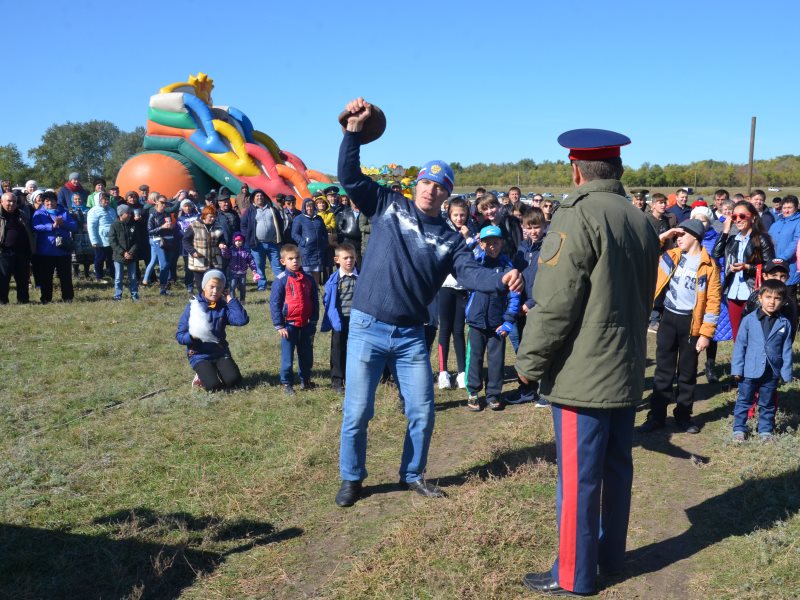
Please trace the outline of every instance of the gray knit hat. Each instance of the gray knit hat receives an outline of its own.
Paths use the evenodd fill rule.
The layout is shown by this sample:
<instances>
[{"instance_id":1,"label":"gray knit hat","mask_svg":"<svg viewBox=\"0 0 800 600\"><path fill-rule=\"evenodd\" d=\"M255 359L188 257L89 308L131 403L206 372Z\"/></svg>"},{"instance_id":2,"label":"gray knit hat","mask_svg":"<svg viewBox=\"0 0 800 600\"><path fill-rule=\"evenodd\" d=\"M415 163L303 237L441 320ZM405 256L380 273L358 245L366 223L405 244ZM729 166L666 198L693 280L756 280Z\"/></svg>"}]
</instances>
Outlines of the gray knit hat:
<instances>
[{"instance_id":1,"label":"gray knit hat","mask_svg":"<svg viewBox=\"0 0 800 600\"><path fill-rule=\"evenodd\" d=\"M71 172L68 177L68 180L76 179L80 179L80 174L77 172Z\"/></svg>"},{"instance_id":2,"label":"gray knit hat","mask_svg":"<svg viewBox=\"0 0 800 600\"><path fill-rule=\"evenodd\" d=\"M706 231L704 223L697 219L688 219L679 225L679 228L682 229L693 236L700 242L702 242Z\"/></svg>"},{"instance_id":3,"label":"gray knit hat","mask_svg":"<svg viewBox=\"0 0 800 600\"><path fill-rule=\"evenodd\" d=\"M224 274L221 270L215 269L211 269L204 274L202 281L201 287L205 288L207 283L212 279L219 279L222 283L222 287L224 288L226 284L226 278Z\"/></svg>"},{"instance_id":4,"label":"gray knit hat","mask_svg":"<svg viewBox=\"0 0 800 600\"><path fill-rule=\"evenodd\" d=\"M120 217L124 214L128 213L130 210L129 206L126 204L120 204L119 206L118 204L116 211L117 211L117 215Z\"/></svg>"}]
</instances>

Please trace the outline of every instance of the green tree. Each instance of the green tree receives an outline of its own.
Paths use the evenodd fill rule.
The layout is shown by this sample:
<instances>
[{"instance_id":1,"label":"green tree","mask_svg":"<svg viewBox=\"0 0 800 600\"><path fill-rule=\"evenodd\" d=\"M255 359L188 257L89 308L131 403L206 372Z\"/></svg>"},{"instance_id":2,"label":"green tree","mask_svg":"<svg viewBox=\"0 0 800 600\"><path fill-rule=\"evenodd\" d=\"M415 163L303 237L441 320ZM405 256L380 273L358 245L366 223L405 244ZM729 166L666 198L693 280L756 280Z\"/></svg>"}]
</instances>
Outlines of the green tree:
<instances>
[{"instance_id":1,"label":"green tree","mask_svg":"<svg viewBox=\"0 0 800 600\"><path fill-rule=\"evenodd\" d=\"M24 185L25 181L31 176L31 168L25 163L19 150L15 144L11 143L0 147L0 178L9 180L12 185Z\"/></svg>"},{"instance_id":2,"label":"green tree","mask_svg":"<svg viewBox=\"0 0 800 600\"><path fill-rule=\"evenodd\" d=\"M51 125L43 135L41 145L30 150L29 155L35 162L34 170L43 183L54 187L63 183L70 172L76 171L81 174L81 179L85 182L96 176L105 174L107 164L111 157L111 150L120 133L119 128L111 122L94 120L83 123L68 122L62 125Z\"/></svg>"},{"instance_id":3,"label":"green tree","mask_svg":"<svg viewBox=\"0 0 800 600\"><path fill-rule=\"evenodd\" d=\"M137 127L134 131L127 133L122 131L114 142L111 149L110 157L105 166L103 172L108 182L116 179L117 174L124 163L135 154L144 151L143 141L146 131L144 127Z\"/></svg>"}]
</instances>

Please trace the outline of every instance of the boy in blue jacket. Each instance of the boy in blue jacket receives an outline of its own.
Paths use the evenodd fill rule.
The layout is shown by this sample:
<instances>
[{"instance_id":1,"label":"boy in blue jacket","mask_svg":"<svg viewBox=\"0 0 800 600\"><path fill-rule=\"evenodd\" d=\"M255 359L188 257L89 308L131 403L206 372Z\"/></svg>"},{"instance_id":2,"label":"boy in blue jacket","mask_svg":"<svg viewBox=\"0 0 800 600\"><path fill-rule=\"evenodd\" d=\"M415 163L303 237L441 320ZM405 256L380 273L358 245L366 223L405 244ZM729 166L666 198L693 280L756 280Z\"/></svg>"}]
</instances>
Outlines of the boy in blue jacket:
<instances>
[{"instance_id":1,"label":"boy in blue jacket","mask_svg":"<svg viewBox=\"0 0 800 600\"><path fill-rule=\"evenodd\" d=\"M505 358L505 339L512 329L519 310L520 296L518 292L501 293L496 291L491 293L472 291L469 297L466 308L466 322L469 328L467 347L467 376L468 408L474 412L484 409L476 394L481 390L484 352L488 357L488 375L485 387L486 393L486 404L493 410L499 410L503 407L501 396ZM503 252L503 234L500 228L494 225L488 225L480 231L480 251L476 258L486 268L498 273L505 273L513 269L511 261Z\"/></svg>"},{"instance_id":2,"label":"boy in blue jacket","mask_svg":"<svg viewBox=\"0 0 800 600\"><path fill-rule=\"evenodd\" d=\"M344 387L346 368L346 358L350 316L353 296L358 275L355 265L356 259L356 254L354 246L348 242L342 242L336 247L334 260L339 268L333 272L325 284L323 300L324 310L321 332L332 331L331 337L330 360L332 386L335 392L340 394L344 393Z\"/></svg>"},{"instance_id":3,"label":"boy in blue jacket","mask_svg":"<svg viewBox=\"0 0 800 600\"><path fill-rule=\"evenodd\" d=\"M517 339L515 350L518 346L525 326L527 312L535 306L535 301L532 295L532 290L538 266L538 260L542 244L546 234L547 222L543 211L537 207L528 207L522 213L521 218L523 238L514 260L515 267L522 272L524 287L520 299L521 304L516 323L517 327L516 333ZM536 407L543 408L549 407L549 402L538 394L538 382L532 381L526 384L520 381L516 398L506 400L510 404L520 404L528 402L534 402ZM511 332L512 344L515 333Z\"/></svg>"},{"instance_id":4,"label":"boy in blue jacket","mask_svg":"<svg viewBox=\"0 0 800 600\"><path fill-rule=\"evenodd\" d=\"M280 380L286 395L294 395L293 356L296 350L298 357L298 366L301 389L310 389L314 386L311 381L311 370L313 362L313 344L319 313L319 300L317 283L311 275L303 272L298 247L292 244L284 244L280 250L280 264L284 267L284 271L278 274L271 289L270 304L271 317L275 328L281 337L281 359Z\"/></svg>"},{"instance_id":5,"label":"boy in blue jacket","mask_svg":"<svg viewBox=\"0 0 800 600\"><path fill-rule=\"evenodd\" d=\"M765 280L759 291L760 308L743 318L734 347L731 370L732 374L739 383L739 390L734 412L733 441L739 443L744 441L747 433L747 414L755 393L759 394L759 409L758 432L762 442L768 443L773 441L776 406L773 392L777 389L779 380L790 381L792 377L792 346L790 321L779 312L787 295L787 288L782 282L775 280Z\"/></svg>"}]
</instances>

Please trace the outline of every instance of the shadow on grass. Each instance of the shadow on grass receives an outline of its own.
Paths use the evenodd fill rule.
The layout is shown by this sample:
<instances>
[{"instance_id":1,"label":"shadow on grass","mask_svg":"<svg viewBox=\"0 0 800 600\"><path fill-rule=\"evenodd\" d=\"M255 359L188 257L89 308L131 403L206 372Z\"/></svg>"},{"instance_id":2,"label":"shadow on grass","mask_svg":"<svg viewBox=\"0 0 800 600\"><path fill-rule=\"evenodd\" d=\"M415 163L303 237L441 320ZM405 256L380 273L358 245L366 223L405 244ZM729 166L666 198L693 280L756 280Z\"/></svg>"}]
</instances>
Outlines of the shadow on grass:
<instances>
[{"instance_id":1,"label":"shadow on grass","mask_svg":"<svg viewBox=\"0 0 800 600\"><path fill-rule=\"evenodd\" d=\"M649 433L634 432L634 447L639 446L649 451L662 453L675 458L684 459L695 459L704 464L709 462L708 457L693 454L674 444L671 437L677 433L672 419L668 418L666 428ZM731 414L732 407L727 403L711 410L693 417L693 421L702 429L709 423L725 418Z\"/></svg>"},{"instance_id":2,"label":"shadow on grass","mask_svg":"<svg viewBox=\"0 0 800 600\"><path fill-rule=\"evenodd\" d=\"M293 528L277 531L271 524L245 520L226 522L213 517L195 517L186 513L158 514L145 508L121 511L95 520L95 524L108 527L110 532L97 535L89 535L0 523L0 598L176 598L200 576L213 572L228 556L260 546L280 542L302 535L302 529ZM174 542L176 536L188 541Z\"/></svg>"},{"instance_id":3,"label":"shadow on grass","mask_svg":"<svg viewBox=\"0 0 800 600\"><path fill-rule=\"evenodd\" d=\"M693 507L687 509L686 514L691 524L689 529L680 535L627 552L625 576L633 577L658 571L670 565L687 558L729 537L746 535L756 530L769 529L782 520L790 518L800 510L800 469L795 469L771 478L749 480Z\"/></svg>"}]
</instances>

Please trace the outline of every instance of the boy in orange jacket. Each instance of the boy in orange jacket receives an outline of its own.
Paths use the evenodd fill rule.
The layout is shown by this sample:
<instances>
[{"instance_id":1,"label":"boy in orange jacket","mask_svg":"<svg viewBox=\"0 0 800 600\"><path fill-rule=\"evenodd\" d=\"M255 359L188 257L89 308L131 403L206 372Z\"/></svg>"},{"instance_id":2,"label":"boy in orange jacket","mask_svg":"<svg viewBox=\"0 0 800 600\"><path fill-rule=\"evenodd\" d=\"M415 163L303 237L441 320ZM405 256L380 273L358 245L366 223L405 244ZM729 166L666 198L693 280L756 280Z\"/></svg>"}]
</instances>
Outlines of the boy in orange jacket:
<instances>
[{"instance_id":1,"label":"boy in orange jacket","mask_svg":"<svg viewBox=\"0 0 800 600\"><path fill-rule=\"evenodd\" d=\"M698 219L689 219L669 232L671 238L677 238L677 247L662 254L659 264L656 297L666 290L664 300L664 311L657 335L656 364L650 410L646 422L638 429L646 433L665 427L667 406L673 397L673 379L677 369L677 405L673 412L678 429L687 433L697 434L701 430L691 419L699 353L705 350L714 335L719 317L721 290L718 266L701 244L705 233L705 225Z\"/></svg>"}]
</instances>

